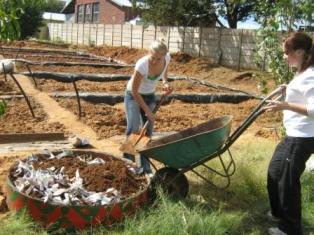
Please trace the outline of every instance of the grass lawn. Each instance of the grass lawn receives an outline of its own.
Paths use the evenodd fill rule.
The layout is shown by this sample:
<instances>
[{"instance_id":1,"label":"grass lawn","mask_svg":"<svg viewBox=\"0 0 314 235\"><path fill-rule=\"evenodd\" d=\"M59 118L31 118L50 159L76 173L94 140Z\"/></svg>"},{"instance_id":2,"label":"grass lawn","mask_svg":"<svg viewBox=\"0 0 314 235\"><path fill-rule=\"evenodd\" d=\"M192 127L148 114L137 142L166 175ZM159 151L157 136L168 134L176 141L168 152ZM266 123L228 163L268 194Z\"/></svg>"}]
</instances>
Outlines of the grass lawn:
<instances>
[{"instance_id":1,"label":"grass lawn","mask_svg":"<svg viewBox=\"0 0 314 235\"><path fill-rule=\"evenodd\" d=\"M159 198L154 205L142 210L134 217L126 219L119 225L108 227L92 228L78 234L121 234L125 235L141 234L145 235L154 234L192 234L217 235L228 234L232 235L241 234L262 235L267 234L267 228L276 225L267 221L266 214L269 209L266 188L266 177L267 167L277 141L261 139L252 136L244 135L232 146L231 150L235 159L237 168L230 185L227 189L221 190L216 189L212 186L207 184L198 177L190 173L187 175L190 183L190 191L188 197L184 200L177 202L170 201L164 194L160 193ZM305 235L314 234L314 173L304 173L302 179L303 220ZM41 234L49 234L44 230L36 225L26 216L18 216L10 213L6 218L0 221L0 235L7 235L12 234L16 235ZM208 174L208 177L219 184L221 180L210 174L205 172L203 168L198 170L204 174ZM216 160L212 160L209 165L213 166L218 165ZM51 234L64 234L61 230Z\"/></svg>"}]
</instances>

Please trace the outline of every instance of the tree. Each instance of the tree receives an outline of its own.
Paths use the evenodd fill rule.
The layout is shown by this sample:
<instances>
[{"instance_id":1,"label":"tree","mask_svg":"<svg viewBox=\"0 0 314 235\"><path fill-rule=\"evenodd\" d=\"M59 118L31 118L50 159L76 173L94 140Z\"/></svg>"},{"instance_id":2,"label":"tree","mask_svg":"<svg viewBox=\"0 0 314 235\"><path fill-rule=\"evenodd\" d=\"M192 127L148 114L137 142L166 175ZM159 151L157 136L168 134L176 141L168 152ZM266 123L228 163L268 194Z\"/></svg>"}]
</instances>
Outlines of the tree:
<instances>
[{"instance_id":1,"label":"tree","mask_svg":"<svg viewBox=\"0 0 314 235\"><path fill-rule=\"evenodd\" d=\"M227 20L229 28L237 28L237 23L240 21L244 21L250 16L254 13L254 12L256 1L234 0L216 0L216 6L217 12L216 19L217 21L221 26L225 27L218 18L220 16Z\"/></svg>"},{"instance_id":2,"label":"tree","mask_svg":"<svg viewBox=\"0 0 314 235\"><path fill-rule=\"evenodd\" d=\"M258 41L257 50L258 52L263 51L263 54L257 53L257 61L258 65L262 65L262 61L266 59L267 65L277 84L287 83L293 78L293 74L283 59L283 53L281 48L282 36L286 36L291 31L295 31L298 27L297 22L308 19L308 15L313 12L314 4L307 0L278 0L269 5L265 4L261 1L258 7L257 14L259 22L262 26L258 33Z\"/></svg>"},{"instance_id":3,"label":"tree","mask_svg":"<svg viewBox=\"0 0 314 235\"><path fill-rule=\"evenodd\" d=\"M43 11L44 10L46 12L60 13L63 8L65 4L65 1L59 0L45 0L44 7Z\"/></svg>"},{"instance_id":4,"label":"tree","mask_svg":"<svg viewBox=\"0 0 314 235\"><path fill-rule=\"evenodd\" d=\"M30 36L34 36L40 26L42 26L42 17L44 6L44 0L1 0L1 6L0 8L4 15L4 25L6 24L12 28L9 32L13 32L12 30L18 31L20 39L25 39ZM17 30L13 28L19 27Z\"/></svg>"},{"instance_id":5,"label":"tree","mask_svg":"<svg viewBox=\"0 0 314 235\"><path fill-rule=\"evenodd\" d=\"M23 11L20 7L17 1L0 0L0 40L8 41L15 40L20 38L20 26L18 18L23 12Z\"/></svg>"},{"instance_id":6,"label":"tree","mask_svg":"<svg viewBox=\"0 0 314 235\"><path fill-rule=\"evenodd\" d=\"M215 20L214 13L214 9L212 4L212 0L191 0L187 1L177 0L132 0L133 7L138 10L142 11L142 17L145 22L150 22L155 25L174 26L201 26L205 27L212 24ZM145 7L134 7L139 4Z\"/></svg>"},{"instance_id":7,"label":"tree","mask_svg":"<svg viewBox=\"0 0 314 235\"><path fill-rule=\"evenodd\" d=\"M21 39L25 39L28 37L33 36L39 31L39 27L43 26L43 20L42 16L44 11L44 1L42 0L23 0L22 8L24 12L19 19L19 21L21 28Z\"/></svg>"}]
</instances>

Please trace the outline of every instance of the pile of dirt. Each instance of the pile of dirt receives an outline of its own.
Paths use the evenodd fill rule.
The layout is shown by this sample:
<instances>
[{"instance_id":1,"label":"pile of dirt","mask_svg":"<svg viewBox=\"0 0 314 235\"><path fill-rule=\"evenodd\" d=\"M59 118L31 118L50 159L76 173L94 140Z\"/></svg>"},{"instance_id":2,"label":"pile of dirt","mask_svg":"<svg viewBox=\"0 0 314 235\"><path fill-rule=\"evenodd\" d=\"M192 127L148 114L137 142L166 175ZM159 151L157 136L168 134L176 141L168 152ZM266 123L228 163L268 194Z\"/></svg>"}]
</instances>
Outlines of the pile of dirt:
<instances>
[{"instance_id":1,"label":"pile of dirt","mask_svg":"<svg viewBox=\"0 0 314 235\"><path fill-rule=\"evenodd\" d=\"M177 52L172 54L171 53L171 57L173 61L181 63L186 63L190 62L193 58L193 57L186 53L181 52Z\"/></svg>"},{"instance_id":2,"label":"pile of dirt","mask_svg":"<svg viewBox=\"0 0 314 235\"><path fill-rule=\"evenodd\" d=\"M41 158L40 162L35 162L34 167L36 169L50 169L48 168L60 169L64 166L64 173L66 178L70 179L74 177L77 170L79 170L80 177L83 179L83 185L85 190L96 192L104 192L110 188L113 188L119 191L123 197L127 197L135 193L136 193L146 185L146 181L145 177L134 174L129 168L126 162L116 158L104 155L99 155L96 157L102 159L106 162L103 164L87 164L87 161L95 160L95 155L90 153L75 153L73 157L65 157L58 159L52 159L48 160L45 158Z\"/></svg>"},{"instance_id":3,"label":"pile of dirt","mask_svg":"<svg viewBox=\"0 0 314 235\"><path fill-rule=\"evenodd\" d=\"M33 118L29 109L24 99L16 99L7 101L7 109L4 115L0 116L0 133L36 133L51 132L63 132L66 130L62 124L55 122L47 122L47 116L42 109L39 104L38 104L31 99L30 100L35 114L35 118Z\"/></svg>"},{"instance_id":4,"label":"pile of dirt","mask_svg":"<svg viewBox=\"0 0 314 235\"><path fill-rule=\"evenodd\" d=\"M135 64L137 60L147 54L147 52L148 51L139 49L124 47L126 46L116 47L102 46L100 47L92 48L88 51L91 53L101 56L109 57L113 59L117 59L125 62L129 64Z\"/></svg>"}]
</instances>

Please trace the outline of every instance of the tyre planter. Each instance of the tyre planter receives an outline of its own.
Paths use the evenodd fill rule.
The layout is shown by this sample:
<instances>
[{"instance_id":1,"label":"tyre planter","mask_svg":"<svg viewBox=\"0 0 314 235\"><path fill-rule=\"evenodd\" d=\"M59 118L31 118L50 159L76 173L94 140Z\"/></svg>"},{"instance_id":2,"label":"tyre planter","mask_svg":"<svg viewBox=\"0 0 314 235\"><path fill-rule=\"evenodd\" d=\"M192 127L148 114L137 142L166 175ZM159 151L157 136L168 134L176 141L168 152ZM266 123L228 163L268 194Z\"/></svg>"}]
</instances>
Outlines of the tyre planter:
<instances>
[{"instance_id":1,"label":"tyre planter","mask_svg":"<svg viewBox=\"0 0 314 235\"><path fill-rule=\"evenodd\" d=\"M83 205L58 205L43 201L29 196L17 190L9 176L7 180L6 188L7 200L7 204L10 210L18 211L26 211L35 221L39 223L48 230L65 229L66 231L81 230L91 226L104 225L110 225L121 222L122 219L137 212L139 208L140 208L148 203L147 187L146 187L137 193L121 201L106 205L93 206ZM11 166L10 173L12 170Z\"/></svg>"}]
</instances>

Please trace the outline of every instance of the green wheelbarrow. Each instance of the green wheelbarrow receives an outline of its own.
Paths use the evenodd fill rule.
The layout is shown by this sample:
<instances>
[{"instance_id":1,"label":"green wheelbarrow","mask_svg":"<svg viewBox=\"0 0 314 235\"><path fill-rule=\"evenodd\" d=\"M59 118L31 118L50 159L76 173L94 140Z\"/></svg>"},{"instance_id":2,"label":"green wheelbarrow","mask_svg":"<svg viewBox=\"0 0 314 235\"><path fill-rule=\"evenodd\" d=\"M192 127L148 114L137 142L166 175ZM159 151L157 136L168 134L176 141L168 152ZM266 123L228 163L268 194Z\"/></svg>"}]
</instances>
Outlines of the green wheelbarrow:
<instances>
[{"instance_id":1,"label":"green wheelbarrow","mask_svg":"<svg viewBox=\"0 0 314 235\"><path fill-rule=\"evenodd\" d=\"M138 150L139 153L149 161L156 171L151 181L151 192L154 197L157 186L161 186L166 193L173 198L185 198L189 190L189 182L184 174L187 172L192 172L204 180L211 185L220 188L227 188L230 184L230 178L235 172L236 166L229 148L237 139L254 121L258 116L264 112L267 101L273 99L276 95L278 100L283 88L280 87L266 96L234 132L230 135L231 129L232 116L223 116L206 122L196 126L152 141L144 148ZM215 184L210 180L204 176L204 171L199 172L198 166L203 166L206 172L210 172L222 178L224 182L222 186ZM208 166L206 162L218 157L222 168L219 171ZM151 161L152 159L163 164L164 167L158 169L155 164ZM227 153L228 159L223 159L221 155Z\"/></svg>"}]
</instances>

